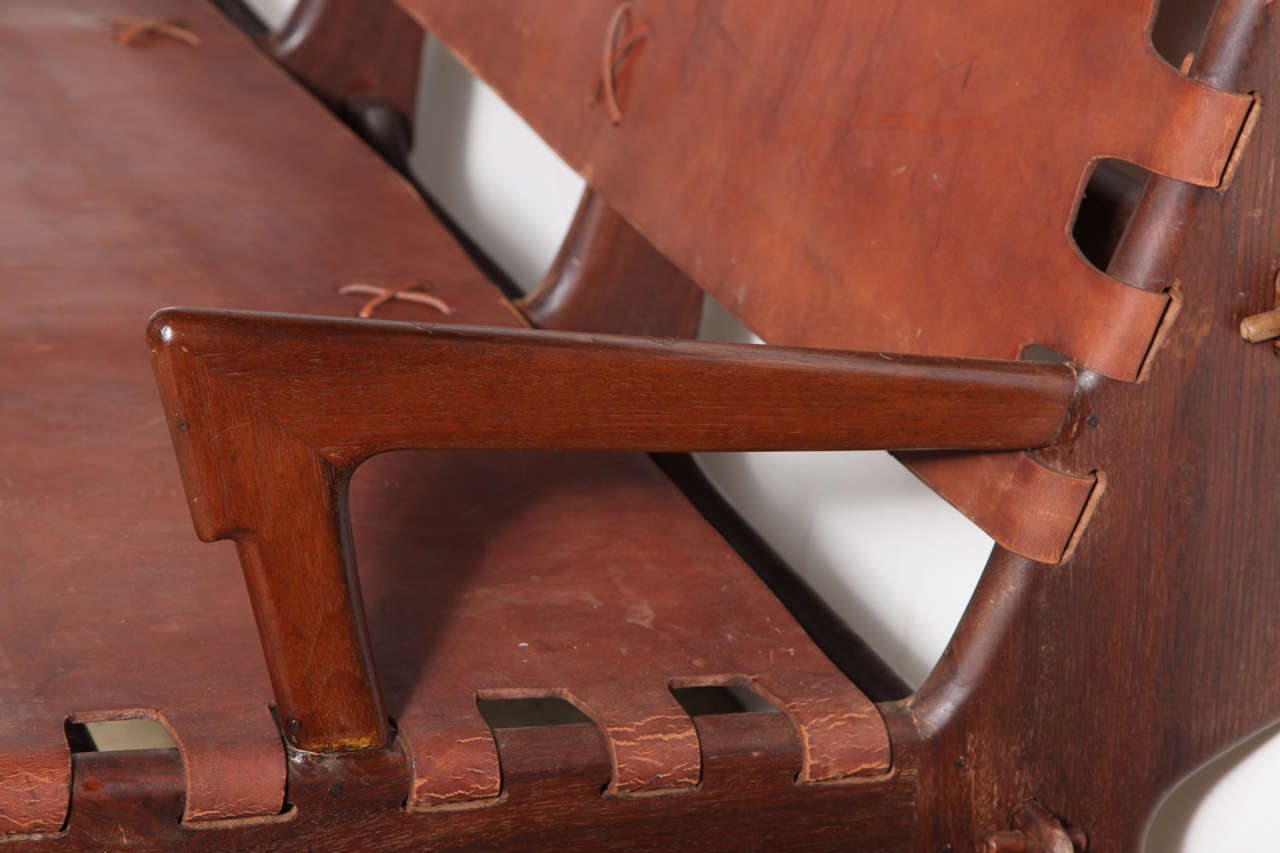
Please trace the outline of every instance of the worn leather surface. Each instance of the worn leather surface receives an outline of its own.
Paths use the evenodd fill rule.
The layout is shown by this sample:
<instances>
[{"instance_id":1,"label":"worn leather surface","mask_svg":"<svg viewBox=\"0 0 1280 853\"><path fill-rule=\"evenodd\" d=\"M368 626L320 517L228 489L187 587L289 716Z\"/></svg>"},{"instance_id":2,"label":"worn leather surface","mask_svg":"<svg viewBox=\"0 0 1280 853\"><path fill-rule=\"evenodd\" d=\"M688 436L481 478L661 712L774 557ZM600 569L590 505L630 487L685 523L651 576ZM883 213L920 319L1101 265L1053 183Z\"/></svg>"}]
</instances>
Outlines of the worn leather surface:
<instances>
[{"instance_id":1,"label":"worn leather surface","mask_svg":"<svg viewBox=\"0 0 1280 853\"><path fill-rule=\"evenodd\" d=\"M352 315L365 299L335 292L350 281L387 286L418 278L469 324L512 325L521 319L428 214L411 189L215 13L199 3L120 0L107 12L90 0L52 4L31 0L0 5L0 73L6 80L0 138L0 390L0 833L54 832L67 817L70 763L62 726L68 717L155 716L168 725L182 749L187 775L186 821L274 814L282 808L285 762L255 629L233 548L196 541L148 363L143 331L150 312L169 304ZM699 776L696 733L667 690L671 682L746 679L770 695L801 725L811 780L885 769L888 737L850 744L840 725L880 723L875 708L822 657L763 586L643 457L434 454L390 454L359 470L352 490L356 537L380 676L415 763L415 803L497 793L498 768L488 729L476 712L475 695L536 692L573 696L607 733L619 790L693 784ZM202 41L198 47L156 37L130 48L114 43L112 16L139 18L180 16ZM441 320L430 307L394 301L377 309L376 317Z\"/></svg>"},{"instance_id":2,"label":"worn leather surface","mask_svg":"<svg viewBox=\"0 0 1280 853\"><path fill-rule=\"evenodd\" d=\"M1034 341L1108 376L1134 378L1165 305L1165 297L1121 285L1093 268L1076 252L1069 235L1073 211L1092 159L1105 156L1128 160L1158 173L1207 186L1218 181L1250 100L1191 82L1161 60L1145 37L1153 0L1026 4L1017 0L881 3L817 2L800 5L742 0L634 0L632 28L652 27L615 71L623 120L614 126L604 108L584 106L601 76L602 48L615 5L594 0L401 0L403 5L500 92L626 218L769 343L1011 358Z\"/></svg>"},{"instance_id":3,"label":"worn leather surface","mask_svg":"<svg viewBox=\"0 0 1280 853\"><path fill-rule=\"evenodd\" d=\"M377 457L358 470L352 485L352 512L371 631L389 713L407 730L416 770L411 809L499 794L496 753L474 701L474 691L489 699L555 695L573 702L602 728L614 767L611 791L625 793L695 786L699 777L699 747L693 725L667 687L733 683L751 687L787 713L803 732L802 782L887 770L887 742L875 708L834 671L761 584L644 457L585 454L436 452ZM475 689L440 690L446 682Z\"/></svg>"},{"instance_id":4,"label":"worn leather surface","mask_svg":"<svg viewBox=\"0 0 1280 853\"><path fill-rule=\"evenodd\" d=\"M1093 473L1076 474L1068 473L1042 463L1034 454L1016 451L1001 451L984 453L909 451L893 454L924 482L963 511L1002 547L1021 555L1046 563L1056 563L1063 555L1077 530L1087 526L1086 510L1097 489L1097 475Z\"/></svg>"},{"instance_id":5,"label":"worn leather surface","mask_svg":"<svg viewBox=\"0 0 1280 853\"><path fill-rule=\"evenodd\" d=\"M1250 100L1192 82L1159 59L1147 37L1154 0L1025 3L1020 0L772 3L747 0L635 0L620 33L648 31L613 68L622 120L615 126L596 94L614 4L583 0L398 0L472 69L492 84L603 197L681 268L771 344L1011 358L1034 342L1110 378L1135 379L1167 305L1166 295L1123 284L1089 265L1071 241L1071 222L1093 159L1112 156L1196 185L1218 183ZM1005 547L1044 562L1060 559L1086 507L1089 471L1061 473L1014 453L902 459Z\"/></svg>"}]
</instances>

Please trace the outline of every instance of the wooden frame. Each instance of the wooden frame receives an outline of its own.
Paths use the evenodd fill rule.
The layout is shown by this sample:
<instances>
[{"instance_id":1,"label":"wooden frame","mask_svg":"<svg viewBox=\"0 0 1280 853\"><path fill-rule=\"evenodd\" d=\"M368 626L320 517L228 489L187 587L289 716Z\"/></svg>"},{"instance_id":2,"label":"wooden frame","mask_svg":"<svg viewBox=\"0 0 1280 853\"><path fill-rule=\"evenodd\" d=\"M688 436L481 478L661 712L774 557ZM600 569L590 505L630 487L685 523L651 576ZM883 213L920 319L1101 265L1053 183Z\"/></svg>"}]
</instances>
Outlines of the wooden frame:
<instances>
[{"instance_id":1,"label":"wooden frame","mask_svg":"<svg viewBox=\"0 0 1280 853\"><path fill-rule=\"evenodd\" d=\"M316 753L377 748L389 739L368 643L345 502L346 484L356 465L373 454L397 449L458 448L642 451L966 448L1027 448L1052 444L1064 430L1075 391L1074 371L1063 365L829 352L548 332L416 325L184 309L159 312L148 327L152 356L197 532L203 540L236 539L288 742Z\"/></svg>"},{"instance_id":2,"label":"wooden frame","mask_svg":"<svg viewBox=\"0 0 1280 853\"><path fill-rule=\"evenodd\" d=\"M1197 188L1155 176L1137 200L1108 272L1169 308L1148 345L1138 382L1122 382L1063 366L710 345L649 339L173 310L152 322L151 344L192 513L202 537L237 539L287 737L287 809L222 823L177 820L193 770L175 753L74 755L73 812L65 829L30 841L33 849L126 847L142 834L154 849L322 848L559 845L567 849L703 843L710 820L749 836L716 839L730 848L763 838L775 849L1062 851L1137 849L1150 811L1173 785L1209 758L1275 720L1278 645L1273 616L1280 599L1272 564L1280 539L1269 515L1280 443L1265 425L1276 401L1273 354L1238 338L1239 323L1275 306L1272 166L1280 139L1257 98L1230 154L1222 186ZM415 760L381 709L345 517L344 486L353 468L369 455L396 448L458 447L673 450L811 447L1040 448L1033 463L1080 476L1099 471L1084 513L1068 513L1076 537L1041 562L997 548L952 643L926 685L909 696L891 674L864 678L855 659L844 663L880 715L894 751L888 771L821 784L796 784L803 745L780 714L693 718L702 769L696 788L652 797L612 795L608 748L597 728L585 725L496 731L503 791L477 808L405 809ZM588 197L554 275L523 307L537 326L686 336L697 309L693 285L598 196ZM1189 72L1221 89L1270 95L1279 74L1275 4L1223 2ZM673 310L626 310L637 292ZM627 277L646 263L651 293Z\"/></svg>"}]
</instances>

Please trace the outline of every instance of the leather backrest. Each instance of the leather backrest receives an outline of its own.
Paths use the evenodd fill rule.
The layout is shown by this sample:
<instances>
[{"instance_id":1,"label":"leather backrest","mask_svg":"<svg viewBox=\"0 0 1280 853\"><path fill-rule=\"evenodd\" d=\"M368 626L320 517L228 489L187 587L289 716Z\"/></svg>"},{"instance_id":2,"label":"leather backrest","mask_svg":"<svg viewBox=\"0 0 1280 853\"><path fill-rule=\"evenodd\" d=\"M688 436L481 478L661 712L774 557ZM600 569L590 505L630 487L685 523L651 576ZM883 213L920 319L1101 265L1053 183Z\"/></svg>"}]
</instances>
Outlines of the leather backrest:
<instances>
[{"instance_id":1,"label":"leather backrest","mask_svg":"<svg viewBox=\"0 0 1280 853\"><path fill-rule=\"evenodd\" d=\"M1014 358L1031 342L1047 346L1102 374L1134 379L1167 305L1166 296L1126 286L1090 266L1069 236L1074 212L1093 161L1103 156L1127 160L1164 175L1207 186L1219 181L1250 101L1192 82L1158 57L1148 37L1153 0L1089 0L1028 4L1022 0L776 3L763 0L636 0L623 6L591 0L404 0L403 5L503 96L624 216L679 266L771 344ZM604 102L605 82L611 83L622 120L615 124Z\"/></svg>"}]
</instances>

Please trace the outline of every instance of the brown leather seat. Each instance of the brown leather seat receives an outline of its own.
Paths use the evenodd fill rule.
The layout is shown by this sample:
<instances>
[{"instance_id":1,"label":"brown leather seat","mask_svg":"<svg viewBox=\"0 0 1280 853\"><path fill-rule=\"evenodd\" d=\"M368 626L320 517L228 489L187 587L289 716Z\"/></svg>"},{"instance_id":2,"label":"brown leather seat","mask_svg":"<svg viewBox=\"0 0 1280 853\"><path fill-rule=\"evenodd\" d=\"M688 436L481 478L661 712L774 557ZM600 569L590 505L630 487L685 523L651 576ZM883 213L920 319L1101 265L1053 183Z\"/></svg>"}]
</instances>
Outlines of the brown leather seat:
<instances>
[{"instance_id":1,"label":"brown leather seat","mask_svg":"<svg viewBox=\"0 0 1280 853\"><path fill-rule=\"evenodd\" d=\"M796 393L752 385L777 409L727 405L712 391L673 401L650 392L677 374L684 383L726 368L803 361L824 382L872 364L899 377L905 356L743 348L528 331L445 329L197 311L161 314L150 338L166 405L161 412L146 368L142 324L159 303L349 314L356 306L334 291L354 279L380 286L420 279L462 321L504 326L520 321L425 214L411 193L209 12L193 7L183 30L114 44L111 23L86 2L0 9L0 70L28 81L0 123L5 343L14 356L1 367L0 811L7 833L40 835L32 849L610 848L1128 850L1141 846L1145 820L1173 784L1210 757L1274 721L1280 639L1274 461L1280 459L1280 432L1265 427L1279 403L1271 348L1241 340L1240 320L1275 317L1275 127L1258 104L1275 100L1280 11L1265 0L1223 0L1182 78L1154 56L1144 35L1152 3L555 3L403 0L535 123L633 228L633 248L647 237L773 341L1012 356L1031 341L1053 346L1082 367L919 357L948 394L914 378L896 393ZM874 707L830 666L758 582L642 458L527 453L395 453L369 462L353 484L356 537L380 673L364 653L363 604L347 573L344 467L375 443L339 433L356 423L395 446L450 446L490 429L494 446L636 447L654 409L675 415L668 449L719 448L766 421L790 448L849 446L847 431L868 407L888 413L877 446L1019 448L1009 454L944 457L933 483L993 532L997 546L950 645L927 682ZM1134 194L1133 211L1104 275L1073 254L1069 221L1091 157L1125 156L1165 175ZM565 395L578 402L612 394L599 377L642 378L578 444L571 420L532 394L459 392L436 369L500 387L538 347L592 392ZM1039 411L1051 428L1019 442L894 444L931 431L955 388L976 376L1038 377L1057 389L1054 406L995 382L1003 406L985 405L958 416L979 437L1007 437ZM104 714L162 716L182 749L116 756L77 754L68 761L60 723ZM493 731L480 722L476 697L558 695L577 702L597 724ZM786 712L690 719L673 705L672 684L741 683L763 692ZM199 546L191 538L171 449L202 535L237 536L284 724L277 729L239 575L228 547ZM428 388L482 401L460 415L449 408L433 433ZM282 747L319 718L331 741L317 754ZM684 440L704 428L703 400L729 411L705 446ZM583 107L593 82L614 87L614 112ZM150 18L172 10L158 0L122 0L123 13ZM636 372L576 370L571 359L619 359ZM437 319L429 308L391 302L381 317ZM376 681L401 729L386 737ZM316 473L307 493L278 486ZM285 445L302 432L336 443Z\"/></svg>"},{"instance_id":2,"label":"brown leather seat","mask_svg":"<svg viewBox=\"0 0 1280 853\"><path fill-rule=\"evenodd\" d=\"M1071 223L1085 183L1098 157L1120 158L1189 183L1212 186L1220 180L1251 100L1181 76L1157 55L1147 35L1152 3L1045 4L1032 10L1016 0L940 4L926 0L903 4L828 2L789 4L649 0L617 18L610 4L531 0L522 2L403 0L402 5L494 88L638 230L769 344L1013 359L1031 344L1042 345L1101 375L1128 381L1136 377L1166 312L1169 296L1094 268L1071 242ZM986 455L904 454L904 462L1004 547L1046 563L1060 560L1095 490L1092 476L1053 469L1020 452ZM639 38L612 71L624 111L615 125L601 108L579 109L582 95L601 74L601 40L611 26Z\"/></svg>"},{"instance_id":3,"label":"brown leather seat","mask_svg":"<svg viewBox=\"0 0 1280 853\"><path fill-rule=\"evenodd\" d=\"M415 279L452 309L447 321L496 326L521 324L521 314L475 268L405 183L209 8L184 6L185 25L199 45L151 33L124 46L97 3L9 3L0 12L0 70L11 81L0 144L0 212L4 295L0 460L6 497L0 501L0 833L55 833L67 818L71 766L63 721L146 715L165 722L181 749L187 776L187 823L277 815L283 808L286 763L254 624L232 547L199 544L193 534L142 334L150 312L174 304L351 316L364 299L337 293L351 281L386 287ZM752 682L807 731L805 771L820 779L885 770L888 740L869 749L840 736L841 719L877 712L815 647L763 585L645 456L461 453L389 454L362 468L353 487L355 528L376 655L388 703L414 764L410 808L499 796L500 773L489 730L476 708L476 696L556 695L569 698L601 726L620 792L692 786L699 782L699 738L669 689L674 684ZM378 308L380 318L445 320L433 307L397 301ZM112 6L112 14L145 20L171 11L158 0L130 0Z\"/></svg>"}]
</instances>

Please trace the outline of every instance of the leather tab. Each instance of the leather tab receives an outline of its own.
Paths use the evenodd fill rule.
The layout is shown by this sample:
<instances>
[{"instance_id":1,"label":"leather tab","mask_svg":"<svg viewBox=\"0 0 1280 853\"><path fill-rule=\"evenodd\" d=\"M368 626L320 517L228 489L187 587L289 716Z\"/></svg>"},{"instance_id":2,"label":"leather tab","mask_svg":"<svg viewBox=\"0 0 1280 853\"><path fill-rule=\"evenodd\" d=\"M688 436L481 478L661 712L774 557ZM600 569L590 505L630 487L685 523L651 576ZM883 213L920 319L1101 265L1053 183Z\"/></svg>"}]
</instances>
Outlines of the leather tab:
<instances>
[{"instance_id":1,"label":"leather tab","mask_svg":"<svg viewBox=\"0 0 1280 853\"><path fill-rule=\"evenodd\" d=\"M4 729L0 731L0 842L8 836L53 833L58 832L66 820L70 805L71 757L60 717L50 716L46 725L36 725L34 721L6 720Z\"/></svg>"},{"instance_id":2,"label":"leather tab","mask_svg":"<svg viewBox=\"0 0 1280 853\"><path fill-rule=\"evenodd\" d=\"M1225 92L1183 76L1152 53L1148 61L1126 69L1126 74L1135 79L1132 85L1108 91L1106 98L1115 113L1130 116L1130 121L1121 126L1103 125L1102 129L1108 134L1100 143L1105 146L1099 153L1130 161L1155 173L1189 183L1209 187L1218 186L1253 101L1250 95Z\"/></svg>"},{"instance_id":3,"label":"leather tab","mask_svg":"<svg viewBox=\"0 0 1280 853\"><path fill-rule=\"evenodd\" d=\"M1005 549L1043 563L1056 563L1063 557L1081 520L1096 485L1096 477L1074 475L1049 468L1023 452L969 453L928 452L900 452L893 454L936 492L972 520Z\"/></svg>"},{"instance_id":4,"label":"leather tab","mask_svg":"<svg viewBox=\"0 0 1280 853\"><path fill-rule=\"evenodd\" d=\"M778 671L753 680L753 686L763 695L773 700L793 722L802 748L802 765L798 782L835 781L852 776L886 773L891 763L889 739L878 736L884 729L884 723L876 706L859 690L850 683L826 679L796 669Z\"/></svg>"},{"instance_id":5,"label":"leather tab","mask_svg":"<svg viewBox=\"0 0 1280 853\"><path fill-rule=\"evenodd\" d=\"M407 807L412 811L425 811L433 808L463 805L476 806L493 804L502 792L502 776L493 735L473 703L473 714L458 713L433 719L431 714L413 713L399 721L399 734L411 758L413 777Z\"/></svg>"},{"instance_id":6,"label":"leather tab","mask_svg":"<svg viewBox=\"0 0 1280 853\"><path fill-rule=\"evenodd\" d=\"M201 711L188 712L179 710L166 711L161 718L182 753L187 787L183 823L196 823L275 815L280 813L285 802L286 762L280 734L268 709L264 704L232 711L223 716L206 718Z\"/></svg>"},{"instance_id":7,"label":"leather tab","mask_svg":"<svg viewBox=\"0 0 1280 853\"><path fill-rule=\"evenodd\" d=\"M663 684L657 684L654 689L624 697L608 698L604 704L588 705L588 714L597 720L604 734L614 767L609 792L615 794L638 794L674 789L691 789L698 784L702 772L698 736L691 719Z\"/></svg>"}]
</instances>

